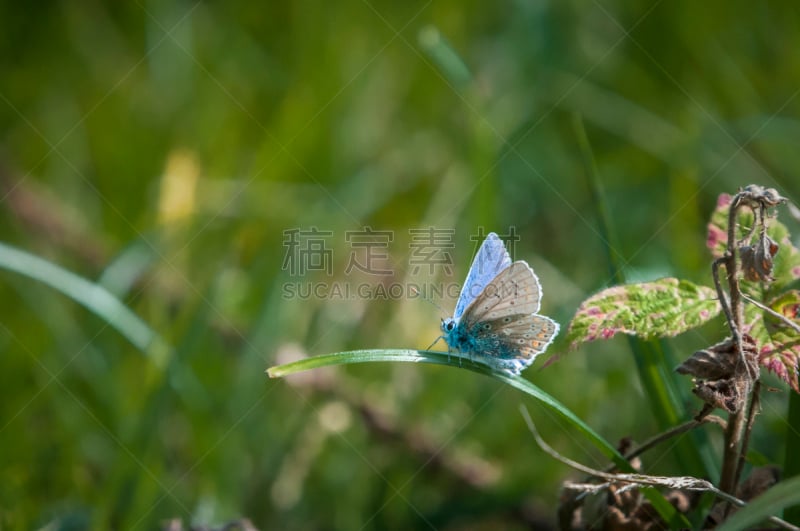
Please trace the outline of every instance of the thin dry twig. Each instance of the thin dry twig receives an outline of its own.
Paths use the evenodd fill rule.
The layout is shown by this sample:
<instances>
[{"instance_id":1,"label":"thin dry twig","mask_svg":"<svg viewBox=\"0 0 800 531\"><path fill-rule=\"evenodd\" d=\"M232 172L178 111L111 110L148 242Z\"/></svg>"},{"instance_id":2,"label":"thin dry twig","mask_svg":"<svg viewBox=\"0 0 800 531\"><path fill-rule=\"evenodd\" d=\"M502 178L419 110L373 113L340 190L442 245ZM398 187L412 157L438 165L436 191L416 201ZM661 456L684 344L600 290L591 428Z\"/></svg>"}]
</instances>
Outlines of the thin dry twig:
<instances>
[{"instance_id":1,"label":"thin dry twig","mask_svg":"<svg viewBox=\"0 0 800 531\"><path fill-rule=\"evenodd\" d=\"M743 299L744 295L741 291L739 277L743 267L740 263L749 248L752 255L752 248L746 246L758 231L760 235L761 250L767 248L769 240L766 233L767 207L776 205L785 200L773 189L768 189L755 185L751 185L739 190L730 203L728 212L727 241L727 248L723 256L712 263L712 275L722 309L725 314L738 355L740 365L734 376L736 388L742 390L737 394L742 397L730 414L725 439L722 472L720 480L720 488L729 493L735 492L738 479L741 475L742 449L748 445L747 437L751 434L747 426L752 421L751 417L746 418L746 414L753 411L751 407L753 387L758 378L758 374L751 375L743 343ZM736 238L737 219L742 208L747 208L753 212L754 222L741 240ZM728 294L723 291L719 277L719 266L724 264L728 283ZM767 281L771 278L769 271L756 271L762 275L755 277ZM754 273L751 269L744 268L745 273Z\"/></svg>"},{"instance_id":2,"label":"thin dry twig","mask_svg":"<svg viewBox=\"0 0 800 531\"><path fill-rule=\"evenodd\" d=\"M713 261L712 266L712 276L715 287L722 310L728 322L729 328L733 331L738 330L731 309L731 304L726 293L722 287L719 278L719 269L720 265L726 265L728 260L728 256L724 256Z\"/></svg>"},{"instance_id":3,"label":"thin dry twig","mask_svg":"<svg viewBox=\"0 0 800 531\"><path fill-rule=\"evenodd\" d=\"M754 385L753 394L750 401L745 430L745 434L742 443L736 475L734 479L734 484L738 485L745 462L745 458L748 450L750 438L755 420L756 415L758 412L760 404L760 396L759 395L761 382L757 380Z\"/></svg>"},{"instance_id":4,"label":"thin dry twig","mask_svg":"<svg viewBox=\"0 0 800 531\"><path fill-rule=\"evenodd\" d=\"M652 437L637 447L628 452L623 454L624 458L629 461L661 443L673 437L689 431L704 424L712 423L721 426L724 430L727 424L725 420L715 415L704 415L703 417L694 419ZM604 471L609 472L617 467L612 464Z\"/></svg>"},{"instance_id":5,"label":"thin dry twig","mask_svg":"<svg viewBox=\"0 0 800 531\"><path fill-rule=\"evenodd\" d=\"M589 475L607 480L606 487L618 483L626 483L641 486L658 486L681 490L709 492L733 505L744 508L748 503L716 487L709 481L689 476L655 476L643 474L615 473L609 473L594 469L565 457L560 454L546 443L539 434L527 409L524 405L520 405L520 411L538 446L547 454L570 467ZM784 529L800 531L799 528L779 518L772 516L767 519L774 524ZM585 484L570 484L571 488L580 489ZM594 485L586 489L593 491L598 490Z\"/></svg>"},{"instance_id":6,"label":"thin dry twig","mask_svg":"<svg viewBox=\"0 0 800 531\"><path fill-rule=\"evenodd\" d=\"M800 325L789 319L785 316L764 305L757 301L742 293L742 298L746 301L762 310L763 311L780 320L785 324L800 333Z\"/></svg>"}]
</instances>

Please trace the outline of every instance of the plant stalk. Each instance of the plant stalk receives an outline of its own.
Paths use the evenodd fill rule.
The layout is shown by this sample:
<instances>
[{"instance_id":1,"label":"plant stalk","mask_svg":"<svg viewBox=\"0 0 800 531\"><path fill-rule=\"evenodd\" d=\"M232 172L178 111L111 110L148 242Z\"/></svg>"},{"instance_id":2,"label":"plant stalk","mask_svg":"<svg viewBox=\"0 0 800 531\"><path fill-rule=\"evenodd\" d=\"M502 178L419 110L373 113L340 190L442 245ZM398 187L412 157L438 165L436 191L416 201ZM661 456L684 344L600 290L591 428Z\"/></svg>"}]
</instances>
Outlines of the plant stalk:
<instances>
[{"instance_id":1,"label":"plant stalk","mask_svg":"<svg viewBox=\"0 0 800 531\"><path fill-rule=\"evenodd\" d=\"M728 283L729 301L729 308L723 306L731 326L731 333L736 345L739 357L740 370L739 374L750 378L742 341L743 308L739 280L738 243L735 232L737 215L742 202L741 192L735 196L730 206L728 221L728 248L724 260ZM746 415L751 398L752 385L747 385L744 402L735 412L730 414L727 427L725 431L722 468L720 480L720 489L735 496L737 480L740 473L741 454L743 447L742 438Z\"/></svg>"}]
</instances>

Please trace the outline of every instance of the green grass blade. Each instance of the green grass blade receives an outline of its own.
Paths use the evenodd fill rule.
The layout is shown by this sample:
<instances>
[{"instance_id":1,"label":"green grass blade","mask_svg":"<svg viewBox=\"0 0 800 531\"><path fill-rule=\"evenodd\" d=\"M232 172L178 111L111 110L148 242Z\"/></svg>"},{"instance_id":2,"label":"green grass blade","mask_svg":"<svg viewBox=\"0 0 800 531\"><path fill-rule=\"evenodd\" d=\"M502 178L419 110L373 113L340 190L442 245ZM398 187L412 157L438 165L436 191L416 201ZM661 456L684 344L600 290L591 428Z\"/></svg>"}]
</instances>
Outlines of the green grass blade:
<instances>
[{"instance_id":1,"label":"green grass blade","mask_svg":"<svg viewBox=\"0 0 800 531\"><path fill-rule=\"evenodd\" d=\"M674 375L670 372L677 363L671 360L660 341L645 341L637 338L629 337L628 341L636 363L639 379L660 429L665 430L679 424L685 418L681 405L689 395L676 384ZM607 264L611 280L615 284L625 284L624 264L616 250L620 248L616 240L612 226L610 213L589 140L581 116L573 114L573 125L596 212L598 227L606 253ZM681 462L686 464L686 473L694 473L702 469L707 474L714 471L715 466L711 460L703 458L697 447L703 448L703 455L708 445L702 436L691 435L693 441L678 442L677 448Z\"/></svg>"},{"instance_id":2,"label":"green grass blade","mask_svg":"<svg viewBox=\"0 0 800 531\"><path fill-rule=\"evenodd\" d=\"M800 426L800 394L790 392L788 417L786 420L785 453L783 471L784 477L800 477L800 454L797 450L800 446L800 433L798 433L797 426ZM787 509L785 515L786 519L796 524L800 524L800 505Z\"/></svg>"},{"instance_id":3,"label":"green grass blade","mask_svg":"<svg viewBox=\"0 0 800 531\"><path fill-rule=\"evenodd\" d=\"M152 265L158 256L156 250L143 237L127 247L105 268L97 282L101 286L117 297L123 296L129 292L134 284Z\"/></svg>"},{"instance_id":4,"label":"green grass blade","mask_svg":"<svg viewBox=\"0 0 800 531\"><path fill-rule=\"evenodd\" d=\"M133 344L136 348L145 353L163 352L163 349L153 349L157 345L166 345L147 324L106 289L59 266L22 250L0 243L0 268L23 275L47 285L77 302L104 320Z\"/></svg>"},{"instance_id":5,"label":"green grass blade","mask_svg":"<svg viewBox=\"0 0 800 531\"><path fill-rule=\"evenodd\" d=\"M272 378L284 377L296 373L321 367L356 363L377 362L420 362L459 367L492 377L529 395L566 420L589 440L621 469L627 472L634 472L629 464L617 451L615 447L598 434L564 405L529 381L519 376L511 376L446 352L424 351L405 349L375 349L369 350L349 351L317 356L269 368L266 372ZM682 527L689 526L689 522L672 507L660 493L652 489L644 489L643 493L648 498L659 513L673 527Z\"/></svg>"},{"instance_id":6,"label":"green grass blade","mask_svg":"<svg viewBox=\"0 0 800 531\"><path fill-rule=\"evenodd\" d=\"M735 531L749 529L770 517L779 515L784 508L800 504L800 477L795 477L777 484L756 498L745 507L739 510L719 527L717 531Z\"/></svg>"},{"instance_id":7,"label":"green grass blade","mask_svg":"<svg viewBox=\"0 0 800 531\"><path fill-rule=\"evenodd\" d=\"M421 48L442 72L448 80L457 86L462 88L469 84L472 79L472 75L464 61L435 26L426 26L420 32L418 38L418 42Z\"/></svg>"},{"instance_id":8,"label":"green grass blade","mask_svg":"<svg viewBox=\"0 0 800 531\"><path fill-rule=\"evenodd\" d=\"M579 146L581 156L598 220L598 229L604 245L609 273L612 280L615 284L624 284L625 280L623 270L624 264L622 264L616 250L620 247L615 240L615 235L611 227L611 218L607 202L605 198L590 143L584 127L582 117L577 114L573 114L573 126Z\"/></svg>"},{"instance_id":9,"label":"green grass blade","mask_svg":"<svg viewBox=\"0 0 800 531\"><path fill-rule=\"evenodd\" d=\"M615 460L619 466L625 467L627 464L612 445L595 432L571 411L555 399L527 380L519 376L510 376L487 367L445 352L424 351L405 349L382 349L380 350L365 350L341 352L313 357L269 368L266 373L272 378L282 377L299 372L327 366L357 363L376 362L420 362L459 367L490 376L516 388L533 397L564 418L595 444L607 457Z\"/></svg>"},{"instance_id":10,"label":"green grass blade","mask_svg":"<svg viewBox=\"0 0 800 531\"><path fill-rule=\"evenodd\" d=\"M327 366L357 363L376 362L386 361L391 362L426 362L436 364L448 364L447 356L438 353L405 349L376 349L374 350L365 350L341 352L316 356L277 366L270 367L266 372L270 378L280 378L296 373Z\"/></svg>"}]
</instances>

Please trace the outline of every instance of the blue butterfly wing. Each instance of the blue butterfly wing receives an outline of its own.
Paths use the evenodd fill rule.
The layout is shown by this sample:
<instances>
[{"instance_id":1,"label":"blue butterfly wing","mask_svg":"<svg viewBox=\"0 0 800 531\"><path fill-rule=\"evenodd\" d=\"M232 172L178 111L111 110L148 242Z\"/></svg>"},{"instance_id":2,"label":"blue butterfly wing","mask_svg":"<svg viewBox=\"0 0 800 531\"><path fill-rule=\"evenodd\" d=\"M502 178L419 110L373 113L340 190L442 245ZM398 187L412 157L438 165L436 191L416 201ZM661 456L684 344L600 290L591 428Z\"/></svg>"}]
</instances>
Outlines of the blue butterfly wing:
<instances>
[{"instance_id":1,"label":"blue butterfly wing","mask_svg":"<svg viewBox=\"0 0 800 531\"><path fill-rule=\"evenodd\" d=\"M495 233L491 232L487 236L476 254L460 293L455 309L453 317L456 321L460 319L465 310L484 290L486 286L511 264L511 258L507 251L503 242Z\"/></svg>"},{"instance_id":2,"label":"blue butterfly wing","mask_svg":"<svg viewBox=\"0 0 800 531\"><path fill-rule=\"evenodd\" d=\"M475 356L481 359L490 366L516 374L532 364L537 356L545 351L559 332L559 324L548 317L535 314L518 314L491 321L481 322L472 327L473 342L476 348Z\"/></svg>"},{"instance_id":3,"label":"blue butterfly wing","mask_svg":"<svg viewBox=\"0 0 800 531\"><path fill-rule=\"evenodd\" d=\"M536 275L527 263L518 261L501 271L485 290L480 294L466 310L459 325L467 332L469 350L489 365L516 374L531 364L538 355L545 351L559 331L560 325L548 317L537 315L540 305L541 287Z\"/></svg>"}]
</instances>

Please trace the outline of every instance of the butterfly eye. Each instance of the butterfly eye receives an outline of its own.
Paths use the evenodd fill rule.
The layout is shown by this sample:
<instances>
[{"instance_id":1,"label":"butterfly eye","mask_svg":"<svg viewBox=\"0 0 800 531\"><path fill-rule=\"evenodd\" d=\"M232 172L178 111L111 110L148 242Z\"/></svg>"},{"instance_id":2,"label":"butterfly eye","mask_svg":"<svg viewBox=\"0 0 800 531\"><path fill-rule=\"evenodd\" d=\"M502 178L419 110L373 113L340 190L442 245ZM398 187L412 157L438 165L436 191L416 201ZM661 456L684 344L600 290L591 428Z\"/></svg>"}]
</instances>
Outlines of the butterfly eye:
<instances>
[{"instance_id":1,"label":"butterfly eye","mask_svg":"<svg viewBox=\"0 0 800 531\"><path fill-rule=\"evenodd\" d=\"M454 329L455 325L453 321L448 321L445 323L445 327L447 331L451 331Z\"/></svg>"}]
</instances>

